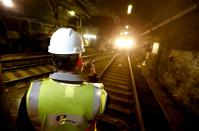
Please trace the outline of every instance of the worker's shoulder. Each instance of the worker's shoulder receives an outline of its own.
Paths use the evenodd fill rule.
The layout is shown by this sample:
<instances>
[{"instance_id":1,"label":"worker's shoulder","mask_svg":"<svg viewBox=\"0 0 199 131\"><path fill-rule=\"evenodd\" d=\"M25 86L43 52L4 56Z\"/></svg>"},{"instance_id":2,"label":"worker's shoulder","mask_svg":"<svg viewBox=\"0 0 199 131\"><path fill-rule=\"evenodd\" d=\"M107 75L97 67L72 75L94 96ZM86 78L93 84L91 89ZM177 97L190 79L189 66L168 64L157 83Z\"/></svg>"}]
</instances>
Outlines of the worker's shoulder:
<instances>
[{"instance_id":1,"label":"worker's shoulder","mask_svg":"<svg viewBox=\"0 0 199 131\"><path fill-rule=\"evenodd\" d=\"M87 84L90 85L96 88L103 89L104 89L104 84L102 83L93 83L92 83L87 82L83 84Z\"/></svg>"}]
</instances>

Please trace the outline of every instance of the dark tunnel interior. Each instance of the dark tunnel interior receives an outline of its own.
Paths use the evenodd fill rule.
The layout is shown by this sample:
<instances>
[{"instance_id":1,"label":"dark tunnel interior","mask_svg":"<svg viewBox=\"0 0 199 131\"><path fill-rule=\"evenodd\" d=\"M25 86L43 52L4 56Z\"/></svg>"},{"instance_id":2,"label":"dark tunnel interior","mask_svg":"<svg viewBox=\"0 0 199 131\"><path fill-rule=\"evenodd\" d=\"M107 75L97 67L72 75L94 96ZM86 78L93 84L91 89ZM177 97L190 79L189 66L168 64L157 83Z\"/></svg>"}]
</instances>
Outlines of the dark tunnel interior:
<instances>
[{"instance_id":1,"label":"dark tunnel interior","mask_svg":"<svg viewBox=\"0 0 199 131\"><path fill-rule=\"evenodd\" d=\"M51 36L54 31L61 27L70 27L80 33L83 39L86 51L90 51L102 53L107 52L128 50L135 58L137 66L154 78L161 86L165 93L169 95L176 103L193 117L195 121L199 121L199 0L111 0L27 0L0 0L0 60L9 55L21 54L32 55L40 54L44 55L48 54L48 48ZM123 40L128 37L133 44L130 49L123 48L118 42ZM131 12L128 12L128 5L131 5Z\"/></svg>"}]
</instances>

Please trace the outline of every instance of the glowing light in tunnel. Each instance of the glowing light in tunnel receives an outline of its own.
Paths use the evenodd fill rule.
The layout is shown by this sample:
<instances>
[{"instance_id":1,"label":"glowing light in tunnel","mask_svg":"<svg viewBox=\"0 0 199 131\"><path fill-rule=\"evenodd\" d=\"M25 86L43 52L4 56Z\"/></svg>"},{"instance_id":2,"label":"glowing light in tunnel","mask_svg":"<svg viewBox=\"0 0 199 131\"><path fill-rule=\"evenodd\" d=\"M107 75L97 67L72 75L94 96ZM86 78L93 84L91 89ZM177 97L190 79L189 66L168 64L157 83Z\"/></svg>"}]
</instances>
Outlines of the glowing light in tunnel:
<instances>
[{"instance_id":1,"label":"glowing light in tunnel","mask_svg":"<svg viewBox=\"0 0 199 131\"><path fill-rule=\"evenodd\" d=\"M75 16L75 11L72 10L70 11L67 12L72 16Z\"/></svg>"},{"instance_id":2,"label":"glowing light in tunnel","mask_svg":"<svg viewBox=\"0 0 199 131\"><path fill-rule=\"evenodd\" d=\"M153 54L157 54L158 52L159 47L159 43L158 42L154 42L152 52Z\"/></svg>"},{"instance_id":3,"label":"glowing light in tunnel","mask_svg":"<svg viewBox=\"0 0 199 131\"><path fill-rule=\"evenodd\" d=\"M11 0L2 0L2 1L4 5L9 7L13 7L13 1Z\"/></svg>"},{"instance_id":4,"label":"glowing light in tunnel","mask_svg":"<svg viewBox=\"0 0 199 131\"><path fill-rule=\"evenodd\" d=\"M126 24L125 29L128 29L130 27L127 25Z\"/></svg>"},{"instance_id":5,"label":"glowing light in tunnel","mask_svg":"<svg viewBox=\"0 0 199 131\"><path fill-rule=\"evenodd\" d=\"M134 46L135 46L135 42L134 39L130 38L117 38L115 42L115 47L117 48L124 49L128 49Z\"/></svg>"},{"instance_id":6,"label":"glowing light in tunnel","mask_svg":"<svg viewBox=\"0 0 199 131\"><path fill-rule=\"evenodd\" d=\"M126 31L125 30L124 35L128 35L129 33L130 32Z\"/></svg>"},{"instance_id":7,"label":"glowing light in tunnel","mask_svg":"<svg viewBox=\"0 0 199 131\"><path fill-rule=\"evenodd\" d=\"M129 33L128 31L123 31L125 32L120 32L120 34L121 36L126 35L130 34Z\"/></svg>"},{"instance_id":8,"label":"glowing light in tunnel","mask_svg":"<svg viewBox=\"0 0 199 131\"><path fill-rule=\"evenodd\" d=\"M128 6L127 14L130 14L132 10L132 5L131 4L129 5Z\"/></svg>"}]
</instances>

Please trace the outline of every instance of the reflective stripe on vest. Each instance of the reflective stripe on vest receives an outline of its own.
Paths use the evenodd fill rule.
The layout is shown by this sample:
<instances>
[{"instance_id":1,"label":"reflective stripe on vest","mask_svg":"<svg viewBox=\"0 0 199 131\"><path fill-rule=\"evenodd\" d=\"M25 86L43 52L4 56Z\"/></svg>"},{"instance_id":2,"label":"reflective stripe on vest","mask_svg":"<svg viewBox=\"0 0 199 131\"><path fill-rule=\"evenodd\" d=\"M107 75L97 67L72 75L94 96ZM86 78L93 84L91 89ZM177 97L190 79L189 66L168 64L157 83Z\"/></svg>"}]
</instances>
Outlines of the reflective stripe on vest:
<instances>
[{"instance_id":1,"label":"reflective stripe on vest","mask_svg":"<svg viewBox=\"0 0 199 131\"><path fill-rule=\"evenodd\" d=\"M94 88L93 102L93 116L96 116L99 112L101 102L100 98L101 99L100 95L101 97L101 93L99 89L98 88Z\"/></svg>"},{"instance_id":2,"label":"reflective stripe on vest","mask_svg":"<svg viewBox=\"0 0 199 131\"><path fill-rule=\"evenodd\" d=\"M29 117L31 120L33 124L37 131L40 130L41 130L41 124L39 118L38 103L38 101L39 93L42 81L35 81L37 82L33 82L31 88L30 93L29 91L28 106L27 106Z\"/></svg>"},{"instance_id":3,"label":"reflective stripe on vest","mask_svg":"<svg viewBox=\"0 0 199 131\"><path fill-rule=\"evenodd\" d=\"M94 104L93 109L94 113L92 114L97 113L94 115L96 115L99 114L97 115L103 114L103 113L105 109L107 98L107 94L105 90L104 89L104 85L101 83L93 83L94 87L95 87L94 94ZM95 111L99 110L98 111L98 112Z\"/></svg>"},{"instance_id":4,"label":"reflective stripe on vest","mask_svg":"<svg viewBox=\"0 0 199 131\"><path fill-rule=\"evenodd\" d=\"M104 110L105 110L107 98L107 94L105 90L101 90L101 96L100 101L101 99L101 103L100 106L101 104L100 109L99 113L102 114L103 114Z\"/></svg>"}]
</instances>

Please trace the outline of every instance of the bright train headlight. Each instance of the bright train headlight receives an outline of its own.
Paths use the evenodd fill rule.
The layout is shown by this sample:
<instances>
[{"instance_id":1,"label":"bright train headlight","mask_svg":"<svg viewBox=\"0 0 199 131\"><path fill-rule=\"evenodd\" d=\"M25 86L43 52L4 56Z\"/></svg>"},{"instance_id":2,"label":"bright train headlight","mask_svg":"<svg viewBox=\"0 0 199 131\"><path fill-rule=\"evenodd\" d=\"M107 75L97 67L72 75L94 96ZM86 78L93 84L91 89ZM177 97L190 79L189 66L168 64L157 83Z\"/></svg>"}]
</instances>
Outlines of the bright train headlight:
<instances>
[{"instance_id":1,"label":"bright train headlight","mask_svg":"<svg viewBox=\"0 0 199 131\"><path fill-rule=\"evenodd\" d=\"M115 45L116 48L124 49L128 49L133 47L134 45L135 47L135 40L131 38L118 38L117 40L116 38Z\"/></svg>"}]
</instances>

